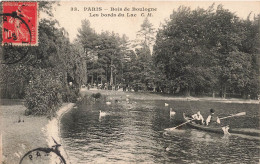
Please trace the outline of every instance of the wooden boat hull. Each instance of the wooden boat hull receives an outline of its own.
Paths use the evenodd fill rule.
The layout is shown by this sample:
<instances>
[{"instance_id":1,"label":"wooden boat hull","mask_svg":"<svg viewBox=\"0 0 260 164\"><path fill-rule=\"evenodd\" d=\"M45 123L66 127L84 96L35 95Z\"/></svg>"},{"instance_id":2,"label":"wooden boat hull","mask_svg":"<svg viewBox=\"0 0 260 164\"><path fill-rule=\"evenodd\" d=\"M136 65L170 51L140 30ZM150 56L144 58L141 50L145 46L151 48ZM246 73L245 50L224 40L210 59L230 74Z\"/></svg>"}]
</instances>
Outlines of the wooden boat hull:
<instances>
[{"instance_id":1,"label":"wooden boat hull","mask_svg":"<svg viewBox=\"0 0 260 164\"><path fill-rule=\"evenodd\" d=\"M222 131L221 127L217 128L218 127L214 128L216 127L210 127L202 125L199 125L193 122L189 122L191 123L187 123L187 125L195 129L204 131L209 132L217 133L222 134L224 134L223 129Z\"/></svg>"},{"instance_id":2,"label":"wooden boat hull","mask_svg":"<svg viewBox=\"0 0 260 164\"><path fill-rule=\"evenodd\" d=\"M186 124L190 127L195 129L204 131L209 132L221 134L225 134L224 133L221 127L214 127L202 125L197 124L193 122L189 122ZM260 130L254 129L229 129L229 133L234 134L240 134L244 135L255 136L260 137ZM190 120L190 118L186 117L184 113L183 115L184 119L185 122Z\"/></svg>"}]
</instances>

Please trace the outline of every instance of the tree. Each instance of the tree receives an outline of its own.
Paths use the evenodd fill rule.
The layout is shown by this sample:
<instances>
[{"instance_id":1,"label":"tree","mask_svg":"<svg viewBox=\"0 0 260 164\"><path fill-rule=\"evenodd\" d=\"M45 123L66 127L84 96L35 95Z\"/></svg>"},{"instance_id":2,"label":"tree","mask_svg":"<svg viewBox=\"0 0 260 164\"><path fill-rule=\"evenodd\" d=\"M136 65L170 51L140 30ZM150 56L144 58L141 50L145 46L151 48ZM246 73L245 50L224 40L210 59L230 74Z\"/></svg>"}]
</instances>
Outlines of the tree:
<instances>
[{"instance_id":1,"label":"tree","mask_svg":"<svg viewBox=\"0 0 260 164\"><path fill-rule=\"evenodd\" d=\"M134 89L135 91L142 90L151 90L155 87L154 80L156 77L155 70L157 68L153 67L153 63L150 49L154 41L154 37L155 33L153 26L146 17L141 25L141 29L137 32L137 36L135 41L133 45L134 51L131 51L136 55L131 58L130 63L129 69L126 74L126 78L129 83Z\"/></svg>"},{"instance_id":2,"label":"tree","mask_svg":"<svg viewBox=\"0 0 260 164\"><path fill-rule=\"evenodd\" d=\"M190 95L190 91L199 90L205 88L205 85L209 85L207 81L212 78L210 73L212 72L209 68L205 69L206 66L211 66L215 63L212 63L210 54L211 54L210 48L206 47L205 44L206 40L204 38L206 37L205 33L206 29L207 14L210 10L199 9L192 11L186 7L180 7L176 13L175 10L171 16L171 20L157 33L156 43L154 47L155 60L156 64L161 62L164 66L162 71L165 73L168 80L172 81L173 86L170 86L176 89L180 87L181 91L186 93L186 95Z\"/></svg>"},{"instance_id":3,"label":"tree","mask_svg":"<svg viewBox=\"0 0 260 164\"><path fill-rule=\"evenodd\" d=\"M180 88L180 91L190 96L190 92L197 94L213 92L218 89L222 97L225 97L227 92L234 94L238 93L249 92L248 87L250 83L250 78L254 69L252 66L258 34L256 33L257 26L253 26L250 20L245 21L240 19L233 13L225 9L220 5L214 11L214 4L207 9L198 8L192 11L190 8L185 7L181 7L171 15L170 20L158 31L154 48L154 54L155 64L158 64L162 65L161 69L174 88Z\"/></svg>"},{"instance_id":4,"label":"tree","mask_svg":"<svg viewBox=\"0 0 260 164\"><path fill-rule=\"evenodd\" d=\"M86 53L87 66L88 72L88 76L92 78L87 82L91 81L91 83L98 82L104 83L108 82L112 85L116 84L118 80L120 81L122 78L122 70L124 49L125 49L125 39L127 38L122 38L117 34L113 32L111 33L106 31L99 34L95 33L91 27L89 21L86 20L82 21L82 26L79 30L78 40L84 48Z\"/></svg>"},{"instance_id":5,"label":"tree","mask_svg":"<svg viewBox=\"0 0 260 164\"><path fill-rule=\"evenodd\" d=\"M75 102L77 97L78 92L77 88L81 85L84 77L80 73L84 71L81 66L82 65L81 54L75 47L73 50L73 45L70 44L66 32L63 28L57 28L57 21L50 21L43 18L39 24L39 46L33 48L27 59L28 60L23 63L30 68L29 83L26 89L25 104L28 109L27 114L42 115L46 115L52 116L60 105L62 101L70 101ZM69 82L73 82L73 86L69 86Z\"/></svg>"},{"instance_id":6,"label":"tree","mask_svg":"<svg viewBox=\"0 0 260 164\"><path fill-rule=\"evenodd\" d=\"M7 79L0 77L0 82L1 90L5 90L3 96L9 98L25 98L26 102L25 102L27 109L27 114L42 115L44 114L53 115L63 100L64 101L76 101L76 99L78 92L77 88L84 82L85 75L84 63L82 63L82 48L70 44L68 37L68 33L63 28L59 28L58 21L54 20L41 19L39 23L39 46L31 47L27 48L26 58L24 58L17 63L10 65L1 65L1 74L5 77L11 77ZM51 11L53 2L49 3L43 2L39 4L40 9L52 16ZM24 52L23 50L19 51L10 47L5 48L16 56L22 56ZM18 87L17 92L13 92L14 86ZM69 86L69 81L73 81L73 85ZM10 93L15 93L11 95Z\"/></svg>"}]
</instances>

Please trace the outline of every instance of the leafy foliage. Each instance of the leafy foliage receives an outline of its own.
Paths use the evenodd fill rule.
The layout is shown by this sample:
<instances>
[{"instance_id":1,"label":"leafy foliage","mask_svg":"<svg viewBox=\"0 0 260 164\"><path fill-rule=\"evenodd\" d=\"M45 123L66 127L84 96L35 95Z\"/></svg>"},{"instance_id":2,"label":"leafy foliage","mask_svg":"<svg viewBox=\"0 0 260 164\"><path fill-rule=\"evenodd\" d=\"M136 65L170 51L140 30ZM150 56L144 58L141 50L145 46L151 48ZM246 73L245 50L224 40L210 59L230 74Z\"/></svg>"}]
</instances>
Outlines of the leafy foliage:
<instances>
[{"instance_id":1,"label":"leafy foliage","mask_svg":"<svg viewBox=\"0 0 260 164\"><path fill-rule=\"evenodd\" d=\"M0 97L3 98L16 99L20 99L24 97L25 95L25 89L28 84L29 81L28 76L30 70L28 68L21 64L7 65L2 64L1 66L0 64L0 89L1 87L0 94L1 94Z\"/></svg>"},{"instance_id":2,"label":"leafy foliage","mask_svg":"<svg viewBox=\"0 0 260 164\"><path fill-rule=\"evenodd\" d=\"M167 80L169 80L172 88L180 88L180 91L190 96L190 92L197 94L208 93L218 90L221 96L225 97L227 92L235 94L250 94L257 95L253 88L259 88L259 84L254 86L250 85L258 77L257 72L257 68L253 65L257 65L255 57L259 50L256 49L259 42L259 30L259 25L249 20L241 20L233 13L225 9L220 4L214 11L214 4L205 10L200 8L192 11L190 8L181 6L178 10L173 12L169 21L158 31L154 48L154 59L156 65L162 65L161 70L166 76Z\"/></svg>"},{"instance_id":3,"label":"leafy foliage","mask_svg":"<svg viewBox=\"0 0 260 164\"><path fill-rule=\"evenodd\" d=\"M41 19L39 23L39 46L34 47L30 47L25 58L18 63L11 65L1 65L1 71L0 84L2 97L11 98L25 98L27 109L28 107L27 114L42 115L52 115L57 109L63 101L75 102L78 96L78 87L86 82L86 66L84 62L84 51L82 47L69 43L68 34L63 28L59 28L58 21L54 20ZM54 2L42 2L39 4L40 10L45 12L50 16L52 16L51 9ZM18 51L9 47L8 51L13 52L14 56L19 56L23 55L23 51ZM15 92L13 90L17 88ZM72 83L72 85L68 84Z\"/></svg>"},{"instance_id":4,"label":"leafy foliage","mask_svg":"<svg viewBox=\"0 0 260 164\"><path fill-rule=\"evenodd\" d=\"M118 81L121 82L122 78L122 73L118 70L122 70L122 66L123 52L125 48L125 41L123 37L121 38L118 34L107 32L102 32L101 34L97 34L90 26L89 21L83 19L81 29L78 29L79 33L77 38L77 42L84 48L84 55L86 59L87 69L87 82L92 84L95 83L105 83L109 82L111 85L117 83Z\"/></svg>"},{"instance_id":5,"label":"leafy foliage","mask_svg":"<svg viewBox=\"0 0 260 164\"><path fill-rule=\"evenodd\" d=\"M141 29L137 32L137 37L133 44L134 50L129 52L129 59L130 59L125 66L125 71L126 69L124 76L125 82L136 91L141 90L154 90L156 86L156 81L158 81L158 75L160 75L155 73L157 72L158 74L158 69L154 66L153 61L150 50L154 40L155 31L152 24L149 21L146 17L141 25Z\"/></svg>"},{"instance_id":6,"label":"leafy foliage","mask_svg":"<svg viewBox=\"0 0 260 164\"><path fill-rule=\"evenodd\" d=\"M93 97L94 99L98 99L101 98L102 94L101 96L101 93L94 93L90 96Z\"/></svg>"},{"instance_id":7,"label":"leafy foliage","mask_svg":"<svg viewBox=\"0 0 260 164\"><path fill-rule=\"evenodd\" d=\"M61 81L61 75L53 76L49 76L53 74L53 70L42 69L40 70L35 71L33 77L34 77L28 86L26 92L25 103L26 101L25 105L28 109L27 114L40 115L49 115L49 116L53 115L62 102L62 97L61 92L62 88Z\"/></svg>"}]
</instances>

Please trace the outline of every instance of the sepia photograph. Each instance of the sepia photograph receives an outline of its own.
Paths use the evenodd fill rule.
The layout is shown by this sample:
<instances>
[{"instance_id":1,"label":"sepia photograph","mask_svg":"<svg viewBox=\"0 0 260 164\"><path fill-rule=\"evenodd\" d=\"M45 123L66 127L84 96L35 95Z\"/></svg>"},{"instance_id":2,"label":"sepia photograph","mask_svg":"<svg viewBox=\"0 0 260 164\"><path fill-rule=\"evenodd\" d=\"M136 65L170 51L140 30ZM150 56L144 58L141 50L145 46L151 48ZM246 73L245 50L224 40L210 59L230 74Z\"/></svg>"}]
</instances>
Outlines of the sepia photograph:
<instances>
[{"instance_id":1,"label":"sepia photograph","mask_svg":"<svg viewBox=\"0 0 260 164\"><path fill-rule=\"evenodd\" d=\"M154 0L136 1L84 0L72 1L68 0L52 1L42 0L10 1L2 0L0 4L0 121L0 164L144 164L161 164L165 163L180 164L260 164L260 159L260 1L164 1Z\"/></svg>"}]
</instances>

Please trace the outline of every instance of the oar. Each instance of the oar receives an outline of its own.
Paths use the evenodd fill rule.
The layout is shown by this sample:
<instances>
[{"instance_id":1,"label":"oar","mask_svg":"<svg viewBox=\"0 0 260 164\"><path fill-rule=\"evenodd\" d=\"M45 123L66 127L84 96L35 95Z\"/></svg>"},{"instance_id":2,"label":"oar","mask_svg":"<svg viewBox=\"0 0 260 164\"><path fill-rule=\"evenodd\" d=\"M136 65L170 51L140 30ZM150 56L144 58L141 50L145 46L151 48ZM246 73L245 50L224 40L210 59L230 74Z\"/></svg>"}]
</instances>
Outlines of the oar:
<instances>
[{"instance_id":1,"label":"oar","mask_svg":"<svg viewBox=\"0 0 260 164\"><path fill-rule=\"evenodd\" d=\"M232 117L234 117L246 115L246 112L243 112L239 113L228 116L220 118L219 117L220 120Z\"/></svg>"},{"instance_id":2,"label":"oar","mask_svg":"<svg viewBox=\"0 0 260 164\"><path fill-rule=\"evenodd\" d=\"M171 128L167 128L165 129L166 131L173 130L177 128L190 122L194 120L195 119L190 119L192 120L189 120L175 127Z\"/></svg>"}]
</instances>

